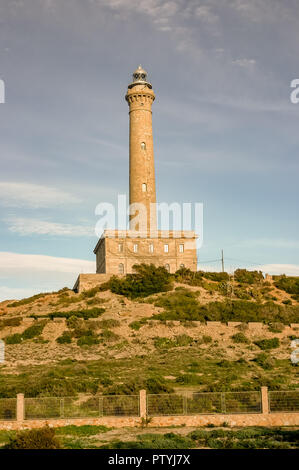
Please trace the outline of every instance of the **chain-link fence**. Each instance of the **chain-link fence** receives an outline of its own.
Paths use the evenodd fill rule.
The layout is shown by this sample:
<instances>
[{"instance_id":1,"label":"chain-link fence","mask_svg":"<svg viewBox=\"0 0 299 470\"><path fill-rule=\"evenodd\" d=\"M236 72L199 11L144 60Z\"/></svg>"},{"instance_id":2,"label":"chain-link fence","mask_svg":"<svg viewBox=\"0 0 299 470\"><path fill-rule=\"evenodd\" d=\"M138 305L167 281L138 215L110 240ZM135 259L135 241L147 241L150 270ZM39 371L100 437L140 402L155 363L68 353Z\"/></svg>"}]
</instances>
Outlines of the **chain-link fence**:
<instances>
[{"instance_id":1,"label":"chain-link fence","mask_svg":"<svg viewBox=\"0 0 299 470\"><path fill-rule=\"evenodd\" d=\"M299 390L292 391L268 391L269 403L269 411L273 413L278 412L299 412Z\"/></svg>"},{"instance_id":2,"label":"chain-link fence","mask_svg":"<svg viewBox=\"0 0 299 470\"><path fill-rule=\"evenodd\" d=\"M210 414L225 413L229 414L238 413L261 413L262 408L261 401L261 396L260 392L227 392L223 393L219 392L205 392L201 393L195 392L183 392L175 394L163 395L147 395L147 408L149 416L181 415L204 414Z\"/></svg>"},{"instance_id":3,"label":"chain-link fence","mask_svg":"<svg viewBox=\"0 0 299 470\"><path fill-rule=\"evenodd\" d=\"M2 398L4 399L0 399L0 420L15 420L16 418L16 406L17 402L16 398Z\"/></svg>"},{"instance_id":4,"label":"chain-link fence","mask_svg":"<svg viewBox=\"0 0 299 470\"><path fill-rule=\"evenodd\" d=\"M139 395L125 395L123 396L90 396L81 398L67 397L61 397L25 398L25 419L83 418L107 416L139 416Z\"/></svg>"}]
</instances>

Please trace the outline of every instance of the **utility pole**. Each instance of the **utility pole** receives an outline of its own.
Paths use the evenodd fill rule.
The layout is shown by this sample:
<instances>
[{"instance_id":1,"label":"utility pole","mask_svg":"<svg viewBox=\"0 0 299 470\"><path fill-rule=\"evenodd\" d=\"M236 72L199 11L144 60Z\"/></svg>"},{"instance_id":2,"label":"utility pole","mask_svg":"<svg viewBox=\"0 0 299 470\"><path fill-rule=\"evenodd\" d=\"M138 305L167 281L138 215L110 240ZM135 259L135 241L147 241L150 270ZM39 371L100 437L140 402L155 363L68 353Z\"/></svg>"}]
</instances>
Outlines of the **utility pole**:
<instances>
[{"instance_id":1,"label":"utility pole","mask_svg":"<svg viewBox=\"0 0 299 470\"><path fill-rule=\"evenodd\" d=\"M224 259L223 248L221 254L222 252L221 262L222 260L222 272L224 272Z\"/></svg>"}]
</instances>

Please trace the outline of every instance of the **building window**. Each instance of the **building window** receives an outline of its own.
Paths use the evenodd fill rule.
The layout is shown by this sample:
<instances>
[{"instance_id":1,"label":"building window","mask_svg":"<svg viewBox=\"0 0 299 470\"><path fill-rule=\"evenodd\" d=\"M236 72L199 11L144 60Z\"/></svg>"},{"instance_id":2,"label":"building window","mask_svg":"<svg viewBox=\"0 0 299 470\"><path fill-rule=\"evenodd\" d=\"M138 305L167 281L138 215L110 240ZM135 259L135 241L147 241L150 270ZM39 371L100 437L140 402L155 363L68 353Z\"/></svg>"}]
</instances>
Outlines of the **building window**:
<instances>
[{"instance_id":1,"label":"building window","mask_svg":"<svg viewBox=\"0 0 299 470\"><path fill-rule=\"evenodd\" d=\"M147 185L148 184L144 183L142 185L142 192L147 192Z\"/></svg>"},{"instance_id":2,"label":"building window","mask_svg":"<svg viewBox=\"0 0 299 470\"><path fill-rule=\"evenodd\" d=\"M123 251L123 244L121 243L119 244L118 245L118 252L122 253Z\"/></svg>"},{"instance_id":3,"label":"building window","mask_svg":"<svg viewBox=\"0 0 299 470\"><path fill-rule=\"evenodd\" d=\"M180 244L179 247L179 251L180 253L184 253L184 244Z\"/></svg>"},{"instance_id":4,"label":"building window","mask_svg":"<svg viewBox=\"0 0 299 470\"><path fill-rule=\"evenodd\" d=\"M118 273L120 274L124 274L124 264L120 263L122 264L119 264L118 269Z\"/></svg>"},{"instance_id":5,"label":"building window","mask_svg":"<svg viewBox=\"0 0 299 470\"><path fill-rule=\"evenodd\" d=\"M165 268L169 273L170 271L170 266L171 265L167 264L166 263Z\"/></svg>"},{"instance_id":6,"label":"building window","mask_svg":"<svg viewBox=\"0 0 299 470\"><path fill-rule=\"evenodd\" d=\"M167 253L169 252L169 246L170 245L166 244L164 246L164 252Z\"/></svg>"},{"instance_id":7,"label":"building window","mask_svg":"<svg viewBox=\"0 0 299 470\"><path fill-rule=\"evenodd\" d=\"M154 252L154 246L155 245L151 244L149 246L149 252L152 253Z\"/></svg>"},{"instance_id":8,"label":"building window","mask_svg":"<svg viewBox=\"0 0 299 470\"><path fill-rule=\"evenodd\" d=\"M145 142L141 142L141 148L142 150L146 150L146 146Z\"/></svg>"},{"instance_id":9,"label":"building window","mask_svg":"<svg viewBox=\"0 0 299 470\"><path fill-rule=\"evenodd\" d=\"M134 254L135 253L139 252L138 251L138 244L134 244L133 247Z\"/></svg>"},{"instance_id":10,"label":"building window","mask_svg":"<svg viewBox=\"0 0 299 470\"><path fill-rule=\"evenodd\" d=\"M186 267L185 266L184 264L180 264L180 268L182 269Z\"/></svg>"}]
</instances>

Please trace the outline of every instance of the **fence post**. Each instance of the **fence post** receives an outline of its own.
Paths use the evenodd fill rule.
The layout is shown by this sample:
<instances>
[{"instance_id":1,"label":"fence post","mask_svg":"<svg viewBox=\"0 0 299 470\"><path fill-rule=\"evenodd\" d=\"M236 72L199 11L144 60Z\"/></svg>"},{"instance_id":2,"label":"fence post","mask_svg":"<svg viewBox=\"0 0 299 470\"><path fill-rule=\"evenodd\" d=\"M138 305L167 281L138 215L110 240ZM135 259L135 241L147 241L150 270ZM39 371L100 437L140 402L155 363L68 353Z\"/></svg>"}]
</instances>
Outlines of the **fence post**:
<instances>
[{"instance_id":1,"label":"fence post","mask_svg":"<svg viewBox=\"0 0 299 470\"><path fill-rule=\"evenodd\" d=\"M262 410L262 414L268 414L269 412L268 392L268 387L264 386L262 387L261 388L261 398Z\"/></svg>"},{"instance_id":2,"label":"fence post","mask_svg":"<svg viewBox=\"0 0 299 470\"><path fill-rule=\"evenodd\" d=\"M147 414L147 403L146 394L146 390L140 390L139 395L139 406L140 404L139 413L141 418L146 418Z\"/></svg>"},{"instance_id":3,"label":"fence post","mask_svg":"<svg viewBox=\"0 0 299 470\"><path fill-rule=\"evenodd\" d=\"M23 422L25 417L25 407L24 394L20 393L21 394L17 394L17 398L16 413L16 417L18 422Z\"/></svg>"}]
</instances>

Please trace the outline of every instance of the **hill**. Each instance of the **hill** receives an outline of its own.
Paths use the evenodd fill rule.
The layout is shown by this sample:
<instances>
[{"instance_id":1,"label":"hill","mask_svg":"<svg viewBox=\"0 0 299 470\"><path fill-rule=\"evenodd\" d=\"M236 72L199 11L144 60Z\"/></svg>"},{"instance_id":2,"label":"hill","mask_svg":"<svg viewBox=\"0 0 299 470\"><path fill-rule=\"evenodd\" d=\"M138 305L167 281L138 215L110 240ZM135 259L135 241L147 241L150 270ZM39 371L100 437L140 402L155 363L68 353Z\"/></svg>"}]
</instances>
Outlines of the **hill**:
<instances>
[{"instance_id":1,"label":"hill","mask_svg":"<svg viewBox=\"0 0 299 470\"><path fill-rule=\"evenodd\" d=\"M70 396L82 393L129 394L145 388L151 393L162 393L185 387L203 391L254 390L265 384L271 389L293 389L298 381L298 367L290 362L291 340L299 336L298 320L299 311L297 278L282 276L265 281L261 273L237 270L234 281L225 273L192 273L186 269L170 275L162 268L143 266L135 274L121 278L113 277L110 281L78 294L65 288L57 292L42 294L18 301L7 301L0 303L0 338L5 341L5 363L0 366L0 397L10 397L22 392L29 396Z\"/></svg>"}]
</instances>

